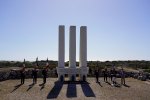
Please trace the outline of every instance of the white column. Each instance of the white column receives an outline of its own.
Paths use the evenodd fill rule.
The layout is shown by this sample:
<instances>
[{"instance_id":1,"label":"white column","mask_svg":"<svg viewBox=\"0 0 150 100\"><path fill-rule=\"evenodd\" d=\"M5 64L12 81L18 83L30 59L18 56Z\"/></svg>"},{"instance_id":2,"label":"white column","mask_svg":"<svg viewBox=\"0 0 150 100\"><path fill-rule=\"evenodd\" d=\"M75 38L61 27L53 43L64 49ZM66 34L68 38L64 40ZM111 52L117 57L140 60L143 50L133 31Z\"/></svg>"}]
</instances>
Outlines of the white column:
<instances>
[{"instance_id":1,"label":"white column","mask_svg":"<svg viewBox=\"0 0 150 100\"><path fill-rule=\"evenodd\" d=\"M76 79L76 26L70 26L69 42L69 75L68 75L70 79L70 81L75 81Z\"/></svg>"},{"instance_id":2,"label":"white column","mask_svg":"<svg viewBox=\"0 0 150 100\"><path fill-rule=\"evenodd\" d=\"M58 55L58 60L59 58L58 63L58 67L64 68L65 52L65 26L64 25L60 25L59 28L59 40L58 38L59 42L58 40L59 45L58 43L59 47L57 48L59 48Z\"/></svg>"},{"instance_id":3,"label":"white column","mask_svg":"<svg viewBox=\"0 0 150 100\"><path fill-rule=\"evenodd\" d=\"M87 27L85 26L81 26L80 29L80 52L79 65L81 67L87 67Z\"/></svg>"},{"instance_id":4,"label":"white column","mask_svg":"<svg viewBox=\"0 0 150 100\"><path fill-rule=\"evenodd\" d=\"M80 54L79 59L79 64L81 71L80 76L80 80L85 81L86 81L86 78L88 73L87 60L87 27L85 26L81 26L80 29L80 51L78 52L80 52L79 56Z\"/></svg>"},{"instance_id":5,"label":"white column","mask_svg":"<svg viewBox=\"0 0 150 100\"><path fill-rule=\"evenodd\" d=\"M59 27L59 31L58 36L59 34L58 39L58 65L57 70L58 76L58 80L63 81L64 79L64 68L65 54L65 26L64 25L60 25Z\"/></svg>"},{"instance_id":6,"label":"white column","mask_svg":"<svg viewBox=\"0 0 150 100\"><path fill-rule=\"evenodd\" d=\"M70 26L70 30L69 43L69 67L74 68L76 67L76 26Z\"/></svg>"}]
</instances>

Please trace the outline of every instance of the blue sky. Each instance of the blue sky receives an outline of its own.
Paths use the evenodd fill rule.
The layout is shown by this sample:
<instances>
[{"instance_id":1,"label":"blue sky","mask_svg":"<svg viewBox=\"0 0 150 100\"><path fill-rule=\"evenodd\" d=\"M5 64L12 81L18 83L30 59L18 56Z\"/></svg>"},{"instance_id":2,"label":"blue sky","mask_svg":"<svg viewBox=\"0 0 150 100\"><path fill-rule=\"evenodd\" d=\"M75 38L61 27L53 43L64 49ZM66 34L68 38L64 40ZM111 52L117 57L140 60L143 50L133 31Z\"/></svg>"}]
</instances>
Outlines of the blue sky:
<instances>
[{"instance_id":1,"label":"blue sky","mask_svg":"<svg viewBox=\"0 0 150 100\"><path fill-rule=\"evenodd\" d=\"M0 0L0 60L18 60L20 61L26 58L26 60L34 60L38 55L39 60L48 58L52 60L58 60L58 25L65 25L66 38L65 54L65 59L68 60L69 58L69 25L77 25L77 50L76 55L78 61L79 55L79 28L83 25L87 26L88 38L88 60L99 60L103 61L110 60L150 60L150 5L150 0Z\"/></svg>"}]
</instances>

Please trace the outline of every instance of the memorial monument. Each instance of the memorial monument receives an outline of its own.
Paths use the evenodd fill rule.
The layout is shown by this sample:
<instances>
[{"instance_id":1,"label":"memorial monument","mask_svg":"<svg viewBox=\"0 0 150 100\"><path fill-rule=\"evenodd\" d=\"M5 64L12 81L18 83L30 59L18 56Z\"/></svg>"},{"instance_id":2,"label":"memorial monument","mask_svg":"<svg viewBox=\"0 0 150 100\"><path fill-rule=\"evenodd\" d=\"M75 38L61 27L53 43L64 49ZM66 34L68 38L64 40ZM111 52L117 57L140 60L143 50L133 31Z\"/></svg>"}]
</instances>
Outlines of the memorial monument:
<instances>
[{"instance_id":1,"label":"memorial monument","mask_svg":"<svg viewBox=\"0 0 150 100\"><path fill-rule=\"evenodd\" d=\"M79 54L80 52L79 59L79 66L76 66L76 26L70 26L69 37L69 66L67 67L65 67L65 27L64 25L60 25L59 27L58 44L58 68L57 66L58 80L60 81L64 81L65 77L65 74L67 74L69 78L70 81L76 81L76 75L78 74L80 78L81 81L86 81L87 76L88 72L87 61L87 27L85 26L81 26L80 29L80 47Z\"/></svg>"}]
</instances>

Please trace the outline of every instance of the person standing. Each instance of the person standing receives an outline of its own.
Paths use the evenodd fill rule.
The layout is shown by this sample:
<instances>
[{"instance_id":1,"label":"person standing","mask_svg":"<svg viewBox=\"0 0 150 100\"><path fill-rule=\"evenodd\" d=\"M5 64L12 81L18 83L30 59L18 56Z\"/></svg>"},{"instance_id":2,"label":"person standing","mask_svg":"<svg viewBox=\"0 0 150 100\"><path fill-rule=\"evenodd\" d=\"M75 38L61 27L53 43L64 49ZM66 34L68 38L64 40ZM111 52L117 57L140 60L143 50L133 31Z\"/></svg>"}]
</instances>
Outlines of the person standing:
<instances>
[{"instance_id":1,"label":"person standing","mask_svg":"<svg viewBox=\"0 0 150 100\"><path fill-rule=\"evenodd\" d=\"M38 83L37 82L37 74L38 70L37 69L37 65L32 71L33 83L34 84Z\"/></svg>"},{"instance_id":2,"label":"person standing","mask_svg":"<svg viewBox=\"0 0 150 100\"><path fill-rule=\"evenodd\" d=\"M92 75L92 70L93 69L89 68L89 75Z\"/></svg>"},{"instance_id":3,"label":"person standing","mask_svg":"<svg viewBox=\"0 0 150 100\"><path fill-rule=\"evenodd\" d=\"M24 84L25 78L25 64L23 64L23 68L20 70L21 76L21 84Z\"/></svg>"},{"instance_id":4,"label":"person standing","mask_svg":"<svg viewBox=\"0 0 150 100\"><path fill-rule=\"evenodd\" d=\"M121 76L121 84L124 85L125 85L125 73L123 69L123 67L120 72Z\"/></svg>"},{"instance_id":5,"label":"person standing","mask_svg":"<svg viewBox=\"0 0 150 100\"><path fill-rule=\"evenodd\" d=\"M34 84L38 83L37 82L37 76L38 70L37 69L39 65L38 62L38 56L36 59L36 64L33 70L32 71L33 83Z\"/></svg>"},{"instance_id":6,"label":"person standing","mask_svg":"<svg viewBox=\"0 0 150 100\"><path fill-rule=\"evenodd\" d=\"M103 72L104 76L104 82L107 82L108 72L106 67Z\"/></svg>"},{"instance_id":7,"label":"person standing","mask_svg":"<svg viewBox=\"0 0 150 100\"><path fill-rule=\"evenodd\" d=\"M46 66L42 71L43 79L43 84L47 83L46 82L47 74L49 66L48 59L47 57L47 61Z\"/></svg>"},{"instance_id":8,"label":"person standing","mask_svg":"<svg viewBox=\"0 0 150 100\"><path fill-rule=\"evenodd\" d=\"M116 84L116 78L117 70L116 72L115 68L113 68L112 73L112 79L113 85Z\"/></svg>"},{"instance_id":9,"label":"person standing","mask_svg":"<svg viewBox=\"0 0 150 100\"><path fill-rule=\"evenodd\" d=\"M46 83L47 73L47 68L46 67L42 70L43 80L44 85Z\"/></svg>"},{"instance_id":10,"label":"person standing","mask_svg":"<svg viewBox=\"0 0 150 100\"><path fill-rule=\"evenodd\" d=\"M99 81L99 69L97 67L95 71L96 82L98 83Z\"/></svg>"},{"instance_id":11,"label":"person standing","mask_svg":"<svg viewBox=\"0 0 150 100\"><path fill-rule=\"evenodd\" d=\"M113 71L112 68L109 72L109 76L112 83L113 74Z\"/></svg>"}]
</instances>

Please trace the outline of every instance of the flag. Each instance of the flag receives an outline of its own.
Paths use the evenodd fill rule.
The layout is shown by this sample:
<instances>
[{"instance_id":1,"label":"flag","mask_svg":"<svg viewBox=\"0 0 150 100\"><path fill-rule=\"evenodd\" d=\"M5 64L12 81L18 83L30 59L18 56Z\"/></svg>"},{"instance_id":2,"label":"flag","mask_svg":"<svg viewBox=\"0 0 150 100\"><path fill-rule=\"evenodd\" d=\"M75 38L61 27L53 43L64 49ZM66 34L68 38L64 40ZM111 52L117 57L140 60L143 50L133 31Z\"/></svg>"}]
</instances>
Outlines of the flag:
<instances>
[{"instance_id":1,"label":"flag","mask_svg":"<svg viewBox=\"0 0 150 100\"><path fill-rule=\"evenodd\" d=\"M47 57L46 67L47 66L49 66L48 59Z\"/></svg>"},{"instance_id":2,"label":"flag","mask_svg":"<svg viewBox=\"0 0 150 100\"><path fill-rule=\"evenodd\" d=\"M25 67L25 60L24 58L23 67Z\"/></svg>"},{"instance_id":3,"label":"flag","mask_svg":"<svg viewBox=\"0 0 150 100\"><path fill-rule=\"evenodd\" d=\"M39 66L38 63L38 56L36 59L36 65Z\"/></svg>"}]
</instances>

